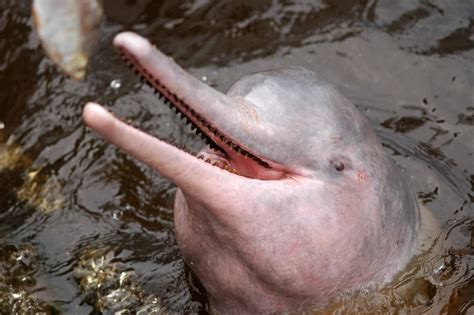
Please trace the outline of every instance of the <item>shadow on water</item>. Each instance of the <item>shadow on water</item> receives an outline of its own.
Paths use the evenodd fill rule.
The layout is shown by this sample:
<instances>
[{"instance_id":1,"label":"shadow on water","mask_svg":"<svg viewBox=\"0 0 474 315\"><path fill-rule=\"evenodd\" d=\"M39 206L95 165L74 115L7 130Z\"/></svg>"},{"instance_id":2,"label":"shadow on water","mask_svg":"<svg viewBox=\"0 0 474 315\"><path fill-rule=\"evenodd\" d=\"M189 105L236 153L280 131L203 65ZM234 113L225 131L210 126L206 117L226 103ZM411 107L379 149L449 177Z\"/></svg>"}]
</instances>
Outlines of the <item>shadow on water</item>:
<instances>
[{"instance_id":1,"label":"shadow on water","mask_svg":"<svg viewBox=\"0 0 474 315\"><path fill-rule=\"evenodd\" d=\"M412 181L421 203L431 210L440 227L433 240L426 243L424 255L418 256L394 284L376 292L365 291L338 299L324 312L345 313L420 313L467 314L474 311L474 161L474 91L474 4L469 1L376 0L360 1L213 1L209 0L169 1L105 1L106 17L100 43L91 65L86 82L77 83L60 74L42 52L30 21L30 1L2 0L0 7L0 313L110 313L123 309L148 313L208 313L205 292L181 260L173 232L172 209L175 187L167 181L98 138L84 128L80 118L82 106L87 100L98 99L107 104L120 116L127 117L147 131L198 150L202 142L142 85L120 61L111 47L111 38L120 30L133 30L144 35L197 76L222 91L241 76L258 70L291 65L299 65L318 71L350 98L371 121L387 150Z\"/></svg>"}]
</instances>

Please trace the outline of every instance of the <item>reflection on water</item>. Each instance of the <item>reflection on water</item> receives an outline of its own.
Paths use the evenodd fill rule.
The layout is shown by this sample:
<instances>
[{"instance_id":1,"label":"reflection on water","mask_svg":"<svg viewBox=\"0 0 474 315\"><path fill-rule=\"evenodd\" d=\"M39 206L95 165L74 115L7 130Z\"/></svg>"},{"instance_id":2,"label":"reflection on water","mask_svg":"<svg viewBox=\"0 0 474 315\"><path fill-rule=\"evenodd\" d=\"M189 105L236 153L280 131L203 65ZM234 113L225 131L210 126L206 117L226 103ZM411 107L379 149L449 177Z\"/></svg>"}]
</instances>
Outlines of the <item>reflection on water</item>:
<instances>
[{"instance_id":1,"label":"reflection on water","mask_svg":"<svg viewBox=\"0 0 474 315\"><path fill-rule=\"evenodd\" d=\"M82 292L87 298L88 303L94 306L96 310L103 312L119 312L123 310L139 314L166 314L166 312L160 304L161 303L158 297L147 295L136 281L136 273L132 270L123 270L113 262L114 256L113 252L103 254L98 251L89 251L82 254L80 260L77 265L73 270L74 276L78 282Z\"/></svg>"},{"instance_id":2,"label":"reflection on water","mask_svg":"<svg viewBox=\"0 0 474 315\"><path fill-rule=\"evenodd\" d=\"M337 313L430 313L467 314L474 310L474 262L474 167L473 163L474 79L474 5L469 1L374 0L362 1L221 1L201 0L175 1L105 1L106 20L102 37L85 82L77 83L62 76L45 57L31 28L29 1L3 0L0 4L0 192L0 313L17 312L75 313L110 312L126 309L146 313L208 313L205 292L181 260L173 232L173 185L87 131L80 120L81 109L86 100L98 99L108 104L119 115L128 118L143 129L196 150L203 144L127 70L111 47L110 40L117 31L131 29L145 35L193 73L222 91L240 77L251 72L280 66L299 65L318 71L347 95L372 122L386 149L411 180L421 203L430 210L440 227L433 241L427 242L424 254L416 257L396 282L383 289L362 291L339 298L325 311Z\"/></svg>"}]
</instances>

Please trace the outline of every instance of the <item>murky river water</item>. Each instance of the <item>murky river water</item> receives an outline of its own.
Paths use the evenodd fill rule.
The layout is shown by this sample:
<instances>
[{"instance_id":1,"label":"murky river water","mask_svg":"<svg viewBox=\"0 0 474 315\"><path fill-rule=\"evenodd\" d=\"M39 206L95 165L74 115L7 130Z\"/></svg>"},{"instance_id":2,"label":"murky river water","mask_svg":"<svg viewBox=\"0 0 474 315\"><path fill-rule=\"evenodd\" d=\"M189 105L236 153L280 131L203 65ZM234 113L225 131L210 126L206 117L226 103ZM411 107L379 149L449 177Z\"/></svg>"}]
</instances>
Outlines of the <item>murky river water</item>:
<instances>
[{"instance_id":1,"label":"murky river water","mask_svg":"<svg viewBox=\"0 0 474 315\"><path fill-rule=\"evenodd\" d=\"M161 49L198 77L222 91L244 74L270 68L297 65L316 70L348 96L371 121L385 147L411 179L420 200L432 213L440 227L433 240L425 245L425 253L415 259L400 279L383 290L342 297L324 311L337 313L466 314L474 313L474 76L474 1L373 0L213 1L207 0L165 1L137 0L105 1L106 20L102 28L102 37L85 82L78 83L64 77L45 56L41 49L30 20L30 1L0 0L0 314L53 313L75 314L106 313L123 310L132 312L207 313L206 293L181 260L173 232L172 207L175 187L160 176L101 140L85 128L80 119L81 110L87 100L98 100L108 105L119 115L131 119L145 130L196 149L201 148L202 142L138 80L122 62L111 46L111 40L118 31L133 30L148 37Z\"/></svg>"}]
</instances>

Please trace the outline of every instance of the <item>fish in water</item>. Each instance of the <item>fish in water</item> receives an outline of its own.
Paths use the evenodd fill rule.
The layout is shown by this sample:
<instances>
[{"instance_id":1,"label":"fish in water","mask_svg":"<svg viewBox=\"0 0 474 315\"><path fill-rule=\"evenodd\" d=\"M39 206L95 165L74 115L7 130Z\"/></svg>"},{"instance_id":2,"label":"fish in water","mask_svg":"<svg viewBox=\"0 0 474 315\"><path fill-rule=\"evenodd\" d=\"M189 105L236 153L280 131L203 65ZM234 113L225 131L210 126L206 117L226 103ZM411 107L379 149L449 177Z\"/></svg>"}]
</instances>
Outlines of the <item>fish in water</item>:
<instances>
[{"instance_id":1,"label":"fish in water","mask_svg":"<svg viewBox=\"0 0 474 315\"><path fill-rule=\"evenodd\" d=\"M141 37L133 33L121 33L115 37L114 43L124 57L150 85L186 118L209 143L198 158L126 124L96 103L86 104L83 113L84 122L101 136L171 180L179 187L175 198L174 216L177 242L185 260L206 289L213 312L219 314L265 314L302 310L323 306L340 293L362 288L370 283L387 283L407 264L415 250L420 222L420 214L414 193L402 173L383 149L368 121L349 100L316 73L303 68L285 68L251 74L240 79L224 94L210 87L191 75Z\"/></svg>"},{"instance_id":2,"label":"fish in water","mask_svg":"<svg viewBox=\"0 0 474 315\"><path fill-rule=\"evenodd\" d=\"M89 56L98 38L101 21L103 14L101 0L34 0L32 10L34 24L43 47L52 61L56 64L68 75L75 79L80 80L84 79Z\"/></svg>"}]
</instances>

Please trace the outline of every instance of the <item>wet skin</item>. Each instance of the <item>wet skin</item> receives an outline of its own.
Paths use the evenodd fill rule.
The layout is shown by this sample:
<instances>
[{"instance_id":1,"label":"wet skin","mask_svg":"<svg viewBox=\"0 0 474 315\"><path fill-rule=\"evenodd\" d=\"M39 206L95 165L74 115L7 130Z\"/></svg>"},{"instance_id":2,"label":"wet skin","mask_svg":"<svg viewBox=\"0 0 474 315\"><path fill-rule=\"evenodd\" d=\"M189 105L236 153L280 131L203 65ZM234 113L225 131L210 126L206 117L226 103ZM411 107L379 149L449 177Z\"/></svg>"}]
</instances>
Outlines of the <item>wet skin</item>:
<instances>
[{"instance_id":1,"label":"wet skin","mask_svg":"<svg viewBox=\"0 0 474 315\"><path fill-rule=\"evenodd\" d=\"M184 259L206 288L212 309L215 313L236 314L270 313L324 306L339 293L363 287L370 283L386 283L404 267L413 254L419 227L419 211L412 191L400 171L384 151L369 123L352 104L326 81L313 72L302 68L277 69L246 76L234 84L225 95L213 89L187 73L170 59L151 46L148 41L132 33L122 33L115 38L114 43L131 65L199 130L210 144L196 157L124 123L97 104L87 103L83 113L85 123L104 138L173 181L179 188L176 196L174 214L177 239Z\"/></svg>"}]
</instances>

